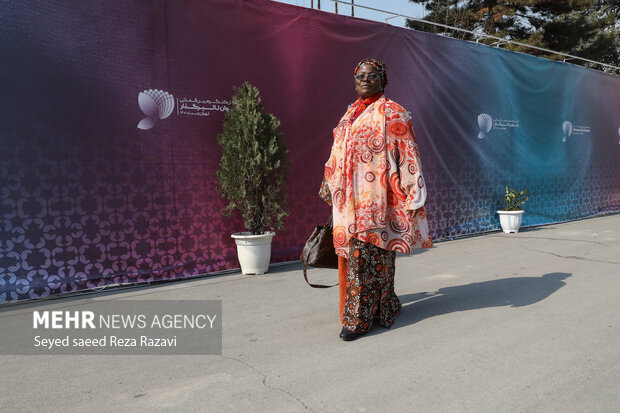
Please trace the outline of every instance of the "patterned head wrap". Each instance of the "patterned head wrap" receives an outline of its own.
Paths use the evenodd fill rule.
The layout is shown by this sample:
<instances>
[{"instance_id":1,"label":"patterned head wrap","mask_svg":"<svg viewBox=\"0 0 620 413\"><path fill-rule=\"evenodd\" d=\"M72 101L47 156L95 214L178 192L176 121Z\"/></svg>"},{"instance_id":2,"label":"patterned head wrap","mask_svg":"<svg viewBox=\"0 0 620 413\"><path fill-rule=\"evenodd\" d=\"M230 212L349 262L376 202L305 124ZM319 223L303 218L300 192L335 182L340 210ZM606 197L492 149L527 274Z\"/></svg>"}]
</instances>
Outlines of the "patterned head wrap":
<instances>
[{"instance_id":1,"label":"patterned head wrap","mask_svg":"<svg viewBox=\"0 0 620 413\"><path fill-rule=\"evenodd\" d=\"M355 75L363 64L368 64L374 67L378 71L381 78L383 88L388 85L388 80L386 68L386 64L380 61L376 60L372 58L365 58L356 65L354 72Z\"/></svg>"}]
</instances>

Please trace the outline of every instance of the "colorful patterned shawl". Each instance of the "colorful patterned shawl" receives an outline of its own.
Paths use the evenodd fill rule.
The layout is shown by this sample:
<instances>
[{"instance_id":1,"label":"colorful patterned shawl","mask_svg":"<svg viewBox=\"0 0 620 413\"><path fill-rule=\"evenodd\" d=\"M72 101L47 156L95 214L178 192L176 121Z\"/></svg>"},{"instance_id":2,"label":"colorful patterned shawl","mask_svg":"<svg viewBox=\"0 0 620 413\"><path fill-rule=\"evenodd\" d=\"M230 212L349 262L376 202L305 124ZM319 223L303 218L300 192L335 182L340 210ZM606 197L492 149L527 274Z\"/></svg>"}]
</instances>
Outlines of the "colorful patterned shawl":
<instances>
[{"instance_id":1,"label":"colorful patterned shawl","mask_svg":"<svg viewBox=\"0 0 620 413\"><path fill-rule=\"evenodd\" d=\"M351 105L334 130L334 140L330 157L325 166L325 180L331 193L334 229L334 245L339 256L347 257L349 240L354 238L371 243L381 248L409 254L412 249L433 247L424 208L426 192L417 145L409 113L397 103L383 96L371 104L352 122L352 118L359 103Z\"/></svg>"}]
</instances>

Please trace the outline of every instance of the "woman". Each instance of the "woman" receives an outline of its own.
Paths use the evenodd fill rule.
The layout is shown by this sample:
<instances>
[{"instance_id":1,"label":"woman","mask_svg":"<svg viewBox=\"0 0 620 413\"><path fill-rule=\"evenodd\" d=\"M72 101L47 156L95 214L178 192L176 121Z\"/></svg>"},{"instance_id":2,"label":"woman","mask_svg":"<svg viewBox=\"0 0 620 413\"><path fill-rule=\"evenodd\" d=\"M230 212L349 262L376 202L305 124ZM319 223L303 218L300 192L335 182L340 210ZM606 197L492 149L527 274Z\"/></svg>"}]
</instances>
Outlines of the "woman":
<instances>
[{"instance_id":1,"label":"woman","mask_svg":"<svg viewBox=\"0 0 620 413\"><path fill-rule=\"evenodd\" d=\"M394 291L395 251L410 254L412 249L432 247L424 206L426 194L417 145L409 113L400 105L384 96L383 91L388 82L385 63L369 58L361 61L354 70L355 88L360 98L350 106L334 130L334 140L330 157L326 164L321 197L332 206L334 245L339 258L340 314L343 327L339 337L346 341L353 340L370 330L374 319L387 328L392 326L401 309L401 304Z\"/></svg>"}]
</instances>

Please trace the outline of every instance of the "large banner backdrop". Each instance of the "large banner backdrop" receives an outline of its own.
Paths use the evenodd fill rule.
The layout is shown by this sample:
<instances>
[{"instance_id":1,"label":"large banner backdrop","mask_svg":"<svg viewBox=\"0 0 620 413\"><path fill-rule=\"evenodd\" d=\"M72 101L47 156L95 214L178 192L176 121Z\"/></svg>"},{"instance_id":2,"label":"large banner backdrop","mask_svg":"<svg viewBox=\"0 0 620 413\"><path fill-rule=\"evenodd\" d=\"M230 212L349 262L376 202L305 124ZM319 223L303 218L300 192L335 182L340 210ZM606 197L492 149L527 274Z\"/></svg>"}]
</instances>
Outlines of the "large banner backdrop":
<instances>
[{"instance_id":1,"label":"large banner backdrop","mask_svg":"<svg viewBox=\"0 0 620 413\"><path fill-rule=\"evenodd\" d=\"M499 229L497 216L505 186L528 190L532 197L526 206L525 226L572 220L620 209L620 78L576 66L453 39L264 0L202 0L150 1L128 0L57 2L5 1L0 16L0 303L35 298L108 285L173 279L239 267L230 233L244 230L239 217L227 218L220 215L224 203L216 192L215 176L221 151L215 140L235 87L247 80L260 89L265 107L282 121L281 130L290 153L291 169L288 185L291 215L274 239L272 262L295 260L313 227L324 222L330 213L317 194L332 138L332 129L356 95L352 76L355 63L367 56L387 62L389 79L386 94L412 112L429 194L427 211L434 238L440 240Z\"/></svg>"}]
</instances>

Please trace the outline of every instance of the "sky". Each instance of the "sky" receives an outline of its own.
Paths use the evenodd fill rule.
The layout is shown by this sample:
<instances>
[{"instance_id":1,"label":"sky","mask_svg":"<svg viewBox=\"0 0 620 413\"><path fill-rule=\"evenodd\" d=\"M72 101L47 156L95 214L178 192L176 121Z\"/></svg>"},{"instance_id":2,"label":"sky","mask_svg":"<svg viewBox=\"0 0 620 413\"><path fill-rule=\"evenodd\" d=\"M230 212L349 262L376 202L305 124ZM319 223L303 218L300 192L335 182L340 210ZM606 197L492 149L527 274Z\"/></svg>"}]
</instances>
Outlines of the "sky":
<instances>
[{"instance_id":1,"label":"sky","mask_svg":"<svg viewBox=\"0 0 620 413\"><path fill-rule=\"evenodd\" d=\"M424 7L406 0L355 0L355 6L360 5L397 13L417 18L422 18L424 14ZM390 18L391 14L367 10L360 7L355 7L355 17L384 22L386 18L389 18L388 23L395 26L405 27L405 19L401 17L396 17ZM311 0L273 0L281 2L309 8L311 4ZM321 10L334 13L334 2L327 0L321 0ZM347 15L351 16L351 6L340 3L338 4L339 14ZM314 0L314 7L316 10L318 1ZM342 0L349 3L351 0Z\"/></svg>"}]
</instances>

